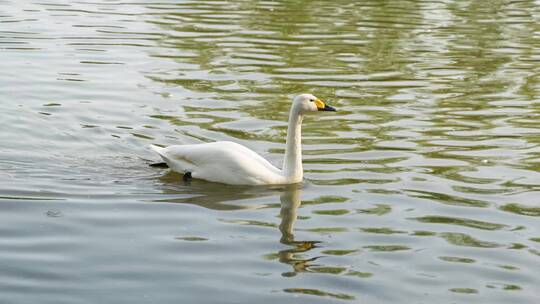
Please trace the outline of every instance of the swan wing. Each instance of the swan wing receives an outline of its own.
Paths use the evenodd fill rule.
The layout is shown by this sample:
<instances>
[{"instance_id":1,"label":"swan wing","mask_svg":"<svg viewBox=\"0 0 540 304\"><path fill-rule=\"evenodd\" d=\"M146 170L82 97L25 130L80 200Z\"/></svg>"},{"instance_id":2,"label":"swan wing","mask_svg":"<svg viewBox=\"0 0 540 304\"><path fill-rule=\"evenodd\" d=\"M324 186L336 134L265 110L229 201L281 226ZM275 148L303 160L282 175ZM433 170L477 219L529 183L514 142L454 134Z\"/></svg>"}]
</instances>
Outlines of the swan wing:
<instances>
[{"instance_id":1,"label":"swan wing","mask_svg":"<svg viewBox=\"0 0 540 304\"><path fill-rule=\"evenodd\" d=\"M153 150L157 152L170 167L172 170L183 173L190 172L193 177L215 182L230 184L243 184L247 185L268 184L279 184L284 182L284 178L279 169L255 152L237 143L226 141L208 143L191 145L176 145L163 148L152 146Z\"/></svg>"}]
</instances>

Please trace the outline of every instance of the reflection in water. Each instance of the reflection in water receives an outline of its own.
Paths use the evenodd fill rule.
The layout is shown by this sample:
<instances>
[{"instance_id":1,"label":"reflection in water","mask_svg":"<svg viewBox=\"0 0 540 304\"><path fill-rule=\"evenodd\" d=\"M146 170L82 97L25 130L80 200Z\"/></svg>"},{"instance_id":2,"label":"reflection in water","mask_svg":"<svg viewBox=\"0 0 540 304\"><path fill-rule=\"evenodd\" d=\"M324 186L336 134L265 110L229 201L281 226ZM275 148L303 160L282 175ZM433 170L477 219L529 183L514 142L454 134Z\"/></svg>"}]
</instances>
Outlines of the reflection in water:
<instances>
[{"instance_id":1,"label":"reflection in water","mask_svg":"<svg viewBox=\"0 0 540 304\"><path fill-rule=\"evenodd\" d=\"M253 201L257 199L269 197L281 192L283 186L246 186L228 185L208 182L203 180L194 179L189 181L183 181L181 174L170 171L159 177L159 187L162 189L164 196L158 199L154 199L155 202L167 202L174 203L191 204L214 210L228 210L255 209L268 207L268 203L255 204Z\"/></svg>"},{"instance_id":2,"label":"reflection in water","mask_svg":"<svg viewBox=\"0 0 540 304\"><path fill-rule=\"evenodd\" d=\"M278 229L281 231L281 243L292 247L293 248L279 251L279 261L291 265L293 269L293 272L282 274L286 276L293 276L297 274L295 273L308 271L308 267L312 265L309 263L317 259L317 257L306 259L301 257L300 254L315 248L318 241L296 241L293 232L295 222L297 218L297 213L298 209L301 204L300 196L301 194L301 184L294 184L286 187L285 191L280 195L281 205L280 214L281 218L281 222Z\"/></svg>"}]
</instances>

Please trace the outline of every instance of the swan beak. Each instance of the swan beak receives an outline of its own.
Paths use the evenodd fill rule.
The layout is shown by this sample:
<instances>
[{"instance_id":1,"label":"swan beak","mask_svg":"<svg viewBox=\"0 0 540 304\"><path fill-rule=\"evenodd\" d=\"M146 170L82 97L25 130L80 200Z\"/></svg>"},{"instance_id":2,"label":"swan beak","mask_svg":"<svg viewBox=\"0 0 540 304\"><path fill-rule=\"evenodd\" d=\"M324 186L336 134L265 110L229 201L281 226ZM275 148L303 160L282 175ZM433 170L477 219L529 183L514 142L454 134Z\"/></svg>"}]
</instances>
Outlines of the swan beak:
<instances>
[{"instance_id":1,"label":"swan beak","mask_svg":"<svg viewBox=\"0 0 540 304\"><path fill-rule=\"evenodd\" d=\"M336 109L330 106L325 104L324 102L319 99L318 98L315 102L317 106L318 111L336 111Z\"/></svg>"}]
</instances>

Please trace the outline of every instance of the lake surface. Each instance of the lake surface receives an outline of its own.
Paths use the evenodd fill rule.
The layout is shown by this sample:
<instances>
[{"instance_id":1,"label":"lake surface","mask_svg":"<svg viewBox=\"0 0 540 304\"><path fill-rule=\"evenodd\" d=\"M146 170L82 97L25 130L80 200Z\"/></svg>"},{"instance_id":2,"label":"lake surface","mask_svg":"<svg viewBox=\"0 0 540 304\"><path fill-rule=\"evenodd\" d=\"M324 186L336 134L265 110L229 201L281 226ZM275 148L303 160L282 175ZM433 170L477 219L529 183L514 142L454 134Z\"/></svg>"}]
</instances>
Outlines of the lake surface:
<instances>
[{"instance_id":1,"label":"lake surface","mask_svg":"<svg viewBox=\"0 0 540 304\"><path fill-rule=\"evenodd\" d=\"M540 18L540 1L105 1L0 1L0 303L536 303L540 302ZM290 98L309 91L339 110L306 117L303 130L305 183L291 187L233 187L194 180L184 184L181 175L147 166L158 159L147 146L229 140L244 144L281 167Z\"/></svg>"}]
</instances>

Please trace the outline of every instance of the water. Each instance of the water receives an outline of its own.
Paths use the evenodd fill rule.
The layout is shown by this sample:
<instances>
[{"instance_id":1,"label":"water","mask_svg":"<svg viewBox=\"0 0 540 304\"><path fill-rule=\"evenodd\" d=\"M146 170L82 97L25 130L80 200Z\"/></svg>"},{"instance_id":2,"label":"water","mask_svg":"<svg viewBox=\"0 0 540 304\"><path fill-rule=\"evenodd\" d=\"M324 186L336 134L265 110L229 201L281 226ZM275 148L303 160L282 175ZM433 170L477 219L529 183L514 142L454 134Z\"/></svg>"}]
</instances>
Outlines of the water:
<instances>
[{"instance_id":1,"label":"water","mask_svg":"<svg viewBox=\"0 0 540 304\"><path fill-rule=\"evenodd\" d=\"M2 303L508 303L537 303L540 267L540 128L540 2L536 1L138 1L42 1L0 1L0 223L0 297ZM309 91L337 108L340 112L306 117L303 130L305 181L302 187L232 187L197 181L184 185L180 175L147 166L157 159L147 145L230 140L244 144L281 166L290 97Z\"/></svg>"}]
</instances>

